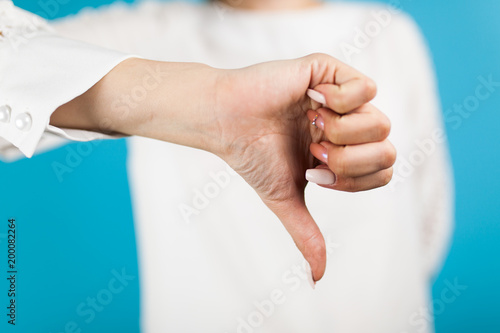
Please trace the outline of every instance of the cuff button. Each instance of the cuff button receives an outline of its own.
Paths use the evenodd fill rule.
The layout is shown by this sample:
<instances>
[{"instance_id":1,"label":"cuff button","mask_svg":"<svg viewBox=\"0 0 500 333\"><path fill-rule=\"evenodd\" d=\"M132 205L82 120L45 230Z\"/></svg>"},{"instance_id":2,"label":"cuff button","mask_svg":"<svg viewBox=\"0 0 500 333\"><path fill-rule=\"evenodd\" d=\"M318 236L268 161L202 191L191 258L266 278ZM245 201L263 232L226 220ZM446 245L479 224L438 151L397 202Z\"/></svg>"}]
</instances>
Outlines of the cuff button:
<instances>
[{"instance_id":1,"label":"cuff button","mask_svg":"<svg viewBox=\"0 0 500 333\"><path fill-rule=\"evenodd\" d=\"M31 128L32 123L32 119L29 113L22 113L18 115L15 120L15 125L19 130L24 131L29 131Z\"/></svg>"},{"instance_id":2,"label":"cuff button","mask_svg":"<svg viewBox=\"0 0 500 333\"><path fill-rule=\"evenodd\" d=\"M1 107L0 105L0 122L2 122L6 123L10 122L11 114L11 110L10 106L6 105L2 105Z\"/></svg>"}]
</instances>

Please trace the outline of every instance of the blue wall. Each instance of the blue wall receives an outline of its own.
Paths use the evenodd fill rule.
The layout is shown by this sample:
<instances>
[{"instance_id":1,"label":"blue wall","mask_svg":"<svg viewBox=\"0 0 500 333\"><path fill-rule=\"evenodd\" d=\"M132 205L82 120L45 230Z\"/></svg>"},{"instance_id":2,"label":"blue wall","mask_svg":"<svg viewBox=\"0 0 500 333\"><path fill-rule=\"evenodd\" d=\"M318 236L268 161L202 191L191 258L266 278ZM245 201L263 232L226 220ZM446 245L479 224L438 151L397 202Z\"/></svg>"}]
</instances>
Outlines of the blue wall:
<instances>
[{"instance_id":1,"label":"blue wall","mask_svg":"<svg viewBox=\"0 0 500 333\"><path fill-rule=\"evenodd\" d=\"M70 333L85 332L108 333L112 332L131 333L139 332L139 276L129 188L127 180L125 140L99 141L95 143L74 143L53 151L8 164L0 163L0 303L0 333ZM4 278L5 272L7 241L7 222L8 218L15 218L17 238L16 327L8 326L6 314L8 281ZM76 12L85 4L96 5L106 2L102 0L71 1L59 7L41 7L38 3L51 3L51 1L20 0L13 3L50 19ZM53 167L54 163L68 164L66 158L72 159L72 172L58 176ZM77 154L84 158L76 158Z\"/></svg>"},{"instance_id":2,"label":"blue wall","mask_svg":"<svg viewBox=\"0 0 500 333\"><path fill-rule=\"evenodd\" d=\"M64 332L64 326L73 321L85 332L138 332L138 311L139 283L129 194L125 167L126 149L123 139L115 142L104 142L90 148L92 152L60 183L51 167L53 161L64 161L71 149L84 149L76 144L11 164L0 164L2 190L0 194L0 245L3 250L6 244L7 218L14 217L18 220L19 299L17 332ZM446 117L456 183L456 228L453 245L448 259L434 286L434 298L437 309L436 324L438 333L453 332L500 332L500 326L500 192L500 154L498 149L500 124L500 86L468 114L448 113ZM434 56L444 110L452 110L454 104L462 104L475 94L479 75L500 82L500 2L496 0L468 1L463 0L447 1L442 0L426 1L400 0L401 7L417 20L428 40ZM80 316L74 310L90 296L106 300L108 285L122 268L133 277L123 291L112 295L113 299L87 324L90 315ZM34 12L44 11L49 19L75 12L82 6L109 3L114 0L73 0L54 11L41 9L38 1L18 0L16 4ZM451 303L442 302L441 292L446 286L445 281L455 281L468 287ZM2 277L1 290L7 286ZM1 320L2 333L5 320ZM4 258L0 263L3 272Z\"/></svg>"},{"instance_id":3,"label":"blue wall","mask_svg":"<svg viewBox=\"0 0 500 333\"><path fill-rule=\"evenodd\" d=\"M452 248L444 267L433 288L433 299L436 306L436 329L437 333L500 332L500 147L500 86L495 88L490 97L476 105L462 115L454 111L454 106L470 102L480 84L479 75L488 78L491 74L493 81L500 83L500 0L469 1L465 0L437 0L429 1L399 0L402 9L412 15L422 29L432 51L439 82L439 87L449 140L455 176L456 196L456 225ZM444 302L441 293L447 286L446 281L456 281L459 285L468 287L451 303ZM393 4L397 0L371 1Z\"/></svg>"},{"instance_id":4,"label":"blue wall","mask_svg":"<svg viewBox=\"0 0 500 333\"><path fill-rule=\"evenodd\" d=\"M500 170L500 87L496 87L490 98L480 102L479 106L468 115L457 118L457 113L450 113L445 117L455 173L456 189L456 230L450 255L440 276L434 286L434 297L439 300L444 280L456 279L469 287L452 304L446 305L442 313L436 317L437 332L500 332ZM466 1L410 1L406 9L422 27L433 51L438 77L443 107L445 111L475 95L475 89L479 85L478 76L487 77L491 75L494 81L500 82L500 2L496 0Z\"/></svg>"},{"instance_id":5,"label":"blue wall","mask_svg":"<svg viewBox=\"0 0 500 333\"><path fill-rule=\"evenodd\" d=\"M118 142L102 142L92 150L73 144L61 149L6 165L0 164L2 179L0 223L1 273L1 332L29 333L34 332L48 333L73 332L64 328L74 322L84 332L96 332L109 333L110 326L120 332L139 332L139 282L130 199L125 166L125 145L123 140ZM5 278L7 218L16 218L17 323L15 328L6 325L5 309L7 284ZM51 166L53 162L65 163L69 150L90 152L70 174L66 174L60 183ZM94 318L88 297L96 299L104 305L96 308ZM122 268L127 276L123 284L114 276L123 274Z\"/></svg>"},{"instance_id":6,"label":"blue wall","mask_svg":"<svg viewBox=\"0 0 500 333\"><path fill-rule=\"evenodd\" d=\"M471 96L475 96L479 76L487 78L491 75L493 80L500 83L500 2L496 0L469 1L465 0L442 0L426 1L400 0L402 9L412 15L421 27L428 41L434 57L454 168L456 192L456 228L451 251L443 270L434 285L433 297L436 308L436 329L437 333L500 332L500 180L499 176L500 166L500 86L496 88L489 98L462 115L453 111L454 105L461 105L471 101ZM443 303L441 293L446 287L445 281L456 281L461 285L467 286L452 303ZM389 4L394 1L381 1Z\"/></svg>"}]
</instances>

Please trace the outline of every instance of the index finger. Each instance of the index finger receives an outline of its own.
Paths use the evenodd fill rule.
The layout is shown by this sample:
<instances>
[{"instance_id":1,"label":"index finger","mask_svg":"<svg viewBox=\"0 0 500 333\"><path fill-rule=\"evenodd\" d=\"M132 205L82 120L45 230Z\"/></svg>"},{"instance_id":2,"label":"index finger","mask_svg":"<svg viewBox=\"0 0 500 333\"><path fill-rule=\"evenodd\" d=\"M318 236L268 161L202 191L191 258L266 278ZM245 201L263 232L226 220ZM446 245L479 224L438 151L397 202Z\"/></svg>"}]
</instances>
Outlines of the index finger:
<instances>
[{"instance_id":1,"label":"index finger","mask_svg":"<svg viewBox=\"0 0 500 333\"><path fill-rule=\"evenodd\" d=\"M333 58L330 60L336 63L331 66L335 66L332 72L332 77L325 76L324 73L314 73L311 82L314 86L312 88L317 92L325 97L321 103L325 102L325 106L340 114L345 114L357 108L370 101L375 97L377 90L376 85L373 80L369 78L353 68ZM319 76L315 81L315 74Z\"/></svg>"}]
</instances>

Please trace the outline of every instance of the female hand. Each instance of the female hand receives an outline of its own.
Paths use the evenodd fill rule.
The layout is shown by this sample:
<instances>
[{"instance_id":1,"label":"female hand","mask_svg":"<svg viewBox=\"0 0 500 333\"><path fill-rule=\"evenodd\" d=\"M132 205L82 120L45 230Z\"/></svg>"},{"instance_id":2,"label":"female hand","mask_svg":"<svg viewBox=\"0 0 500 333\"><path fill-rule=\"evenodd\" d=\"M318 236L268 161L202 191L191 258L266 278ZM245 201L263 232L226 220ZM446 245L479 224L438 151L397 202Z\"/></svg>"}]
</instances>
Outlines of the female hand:
<instances>
[{"instance_id":1,"label":"female hand","mask_svg":"<svg viewBox=\"0 0 500 333\"><path fill-rule=\"evenodd\" d=\"M224 145L216 152L256 190L263 201L279 218L310 265L315 282L324 275L326 260L326 249L322 234L308 211L304 201L305 177L306 170L317 167L314 171L307 172L320 181L326 181L321 186L331 189L352 192L372 189L387 184L392 176L392 166L395 160L395 149L387 139L390 129L390 123L387 117L368 102L375 97L376 87L372 81L355 70L329 56L316 54L295 60L266 63L224 73L218 84L218 101L225 101L217 115L219 142ZM323 103L324 107L306 95L309 88L316 90L310 94ZM330 173L323 169L330 169L334 175ZM316 127L310 123L315 120ZM332 216L336 211L332 207Z\"/></svg>"},{"instance_id":2,"label":"female hand","mask_svg":"<svg viewBox=\"0 0 500 333\"><path fill-rule=\"evenodd\" d=\"M375 96L376 88L372 81L360 73L330 56L316 54L299 59L265 63L238 70L220 70L197 64L172 63L135 59L125 60L84 94L57 109L51 119L51 124L55 126L143 136L207 150L221 157L253 187L267 206L277 215L310 265L315 282L323 276L326 264L326 247L322 234L308 211L304 201L305 177L306 170L317 167L307 175L314 178L326 188L343 191L362 191L386 185L392 177L392 165L395 160L395 150L387 138L391 127L387 117L368 102ZM129 102L135 91L143 91L141 99ZM308 89L314 89L313 96L322 103L317 103L307 96ZM317 127L310 125L314 119Z\"/></svg>"}]
</instances>

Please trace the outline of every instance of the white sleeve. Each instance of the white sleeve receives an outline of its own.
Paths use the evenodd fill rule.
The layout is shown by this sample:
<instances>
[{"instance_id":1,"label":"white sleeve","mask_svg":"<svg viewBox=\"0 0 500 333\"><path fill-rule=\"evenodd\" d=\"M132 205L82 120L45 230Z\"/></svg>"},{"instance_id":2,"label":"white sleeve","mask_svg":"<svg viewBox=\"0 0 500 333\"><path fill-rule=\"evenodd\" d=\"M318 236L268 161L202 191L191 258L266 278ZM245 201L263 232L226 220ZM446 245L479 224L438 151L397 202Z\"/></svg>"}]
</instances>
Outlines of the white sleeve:
<instances>
[{"instance_id":1,"label":"white sleeve","mask_svg":"<svg viewBox=\"0 0 500 333\"><path fill-rule=\"evenodd\" d=\"M416 167L413 181L416 188L416 194L420 225L420 237L423 250L423 256L424 269L432 276L438 273L446 257L449 247L453 229L454 214L454 192L452 171L440 104L434 68L427 45L418 27L409 17L403 16L402 22L398 28L400 35L406 42L401 41L400 47L404 44L407 62L404 74L411 85L410 89L411 95L408 109L413 118L411 120L415 135L413 152L419 151L425 154L424 162ZM405 156L407 160L412 156Z\"/></svg>"},{"instance_id":2,"label":"white sleeve","mask_svg":"<svg viewBox=\"0 0 500 333\"><path fill-rule=\"evenodd\" d=\"M49 125L50 116L59 107L87 91L118 64L131 56L124 53L61 37L55 34L52 28L41 18L14 6L12 1L0 0L0 154L7 156L12 155L13 146L17 147L26 157L31 157L43 136L50 132L71 139L83 141L107 137L103 134L83 131L72 131L55 128Z\"/></svg>"}]
</instances>

